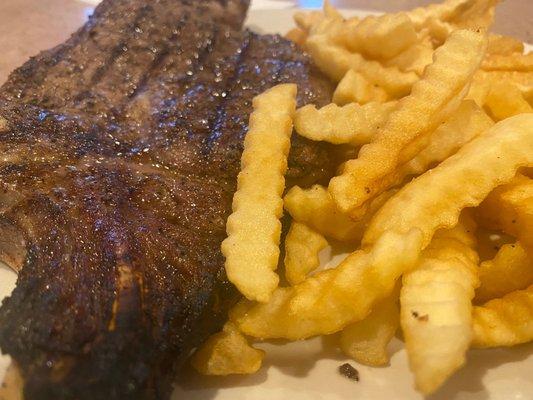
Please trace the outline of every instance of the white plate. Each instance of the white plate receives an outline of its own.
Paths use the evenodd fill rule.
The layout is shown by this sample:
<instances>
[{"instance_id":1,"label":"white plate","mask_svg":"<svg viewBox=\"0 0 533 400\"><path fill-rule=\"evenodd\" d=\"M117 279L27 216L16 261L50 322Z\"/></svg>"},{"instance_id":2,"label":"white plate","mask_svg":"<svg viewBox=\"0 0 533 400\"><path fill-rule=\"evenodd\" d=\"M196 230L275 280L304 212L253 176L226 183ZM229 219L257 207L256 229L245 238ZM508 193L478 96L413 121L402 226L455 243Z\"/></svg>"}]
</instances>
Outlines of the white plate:
<instances>
[{"instance_id":1,"label":"white plate","mask_svg":"<svg viewBox=\"0 0 533 400\"><path fill-rule=\"evenodd\" d=\"M424 398L414 390L412 376L409 371L406 354L399 340L394 340L391 346L392 357L390 366L383 368L370 368L351 361L338 352L331 340L316 339L286 344L264 344L257 345L266 350L267 354L263 368L258 374L252 376L220 378L202 377L188 369L180 378L172 399L203 400L279 400L284 399L299 400L308 399L337 400L351 398L361 400L403 400ZM467 365L452 377L437 394L431 396L431 400L533 400L533 343L509 349L485 350L474 350L469 352ZM247 24L260 32L283 33L293 26L291 10L251 10ZM0 298L7 296L15 286L15 274L0 265ZM338 374L338 367L345 362L351 362L360 372L360 382L354 382ZM9 361L8 357L0 357L0 380ZM365 15L369 12L358 12L351 10L351 14Z\"/></svg>"}]
</instances>

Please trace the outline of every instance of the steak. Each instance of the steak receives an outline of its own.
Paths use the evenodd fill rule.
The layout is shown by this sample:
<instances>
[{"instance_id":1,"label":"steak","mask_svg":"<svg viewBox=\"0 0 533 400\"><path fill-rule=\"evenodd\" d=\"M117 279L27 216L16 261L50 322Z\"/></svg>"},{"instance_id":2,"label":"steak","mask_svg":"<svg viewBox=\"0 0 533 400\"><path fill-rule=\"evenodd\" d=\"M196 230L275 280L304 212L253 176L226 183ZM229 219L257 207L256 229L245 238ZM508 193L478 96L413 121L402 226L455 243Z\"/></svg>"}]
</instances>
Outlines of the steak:
<instances>
[{"instance_id":1,"label":"steak","mask_svg":"<svg viewBox=\"0 0 533 400\"><path fill-rule=\"evenodd\" d=\"M297 82L300 105L311 102L324 105L330 99L330 85L316 71L307 57L291 43L277 36L262 36L241 29L248 5L246 0L104 0L87 23L64 44L36 56L12 73L0 92L0 246L1 259L19 272L16 288L0 307L0 348L14 359L23 376L25 399L168 399L175 374L197 344L222 326L228 309L237 300L237 292L226 280L220 247L236 184L242 145L254 96L278 83ZM288 181L306 186L331 176L331 149L294 137L290 155Z\"/></svg>"}]
</instances>

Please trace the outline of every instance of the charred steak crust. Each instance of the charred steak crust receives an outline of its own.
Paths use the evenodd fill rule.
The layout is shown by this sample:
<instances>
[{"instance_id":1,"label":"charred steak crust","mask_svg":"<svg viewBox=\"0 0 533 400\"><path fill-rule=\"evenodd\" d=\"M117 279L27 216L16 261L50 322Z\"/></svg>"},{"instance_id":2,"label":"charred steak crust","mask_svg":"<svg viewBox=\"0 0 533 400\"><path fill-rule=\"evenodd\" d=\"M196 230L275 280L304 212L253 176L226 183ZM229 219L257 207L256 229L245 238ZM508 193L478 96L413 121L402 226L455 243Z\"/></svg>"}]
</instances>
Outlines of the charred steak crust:
<instances>
[{"instance_id":1,"label":"charred steak crust","mask_svg":"<svg viewBox=\"0 0 533 400\"><path fill-rule=\"evenodd\" d=\"M311 102L323 104L329 100L330 89L305 56L289 42L277 36L261 36L241 29L248 0L106 0L98 7L89 22L63 44L37 56L15 71L0 91L0 114L7 122L0 127L0 227L15 239L1 244L2 259L17 269L23 263L14 293L3 301L0 311L0 348L18 362L24 377L26 399L163 399L169 396L174 373L195 346L221 325L237 294L225 278L220 244L225 235L225 220L229 213L253 96L283 81L299 83L299 104ZM289 181L310 184L325 178L331 173L328 149L295 137L290 160Z\"/></svg>"}]
</instances>

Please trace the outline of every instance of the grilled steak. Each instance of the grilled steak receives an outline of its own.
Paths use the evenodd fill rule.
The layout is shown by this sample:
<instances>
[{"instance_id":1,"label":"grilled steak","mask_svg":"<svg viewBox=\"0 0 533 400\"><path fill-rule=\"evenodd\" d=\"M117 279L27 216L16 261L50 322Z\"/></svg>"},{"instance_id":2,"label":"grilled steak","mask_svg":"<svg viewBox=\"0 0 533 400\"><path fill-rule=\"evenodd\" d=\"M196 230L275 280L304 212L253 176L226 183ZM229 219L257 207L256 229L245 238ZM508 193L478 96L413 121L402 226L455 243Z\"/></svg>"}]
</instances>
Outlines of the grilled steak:
<instances>
[{"instance_id":1,"label":"grilled steak","mask_svg":"<svg viewBox=\"0 0 533 400\"><path fill-rule=\"evenodd\" d=\"M208 334L219 329L237 294L224 276L220 244L225 236L225 220L229 213L253 96L280 82L297 82L299 87L299 103L325 103L330 96L329 85L314 70L307 57L291 44L278 36L261 36L241 29L248 0L106 0L98 7L89 22L62 45L38 55L14 72L0 91L0 226L3 231L0 247L1 259L20 272L16 288L0 309L0 348L17 362L25 381L24 391L26 399L164 399L169 397L174 373L190 353ZM329 150L295 137L291 151L289 181L307 185L328 177Z\"/></svg>"}]
</instances>

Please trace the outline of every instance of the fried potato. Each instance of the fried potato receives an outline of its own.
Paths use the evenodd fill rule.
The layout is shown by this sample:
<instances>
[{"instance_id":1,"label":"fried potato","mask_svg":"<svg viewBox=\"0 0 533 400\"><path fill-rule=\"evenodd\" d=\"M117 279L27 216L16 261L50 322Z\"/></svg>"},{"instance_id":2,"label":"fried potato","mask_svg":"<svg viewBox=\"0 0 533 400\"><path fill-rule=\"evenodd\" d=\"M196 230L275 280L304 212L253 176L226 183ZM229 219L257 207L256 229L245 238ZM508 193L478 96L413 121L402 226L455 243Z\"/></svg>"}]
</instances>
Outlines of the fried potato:
<instances>
[{"instance_id":1,"label":"fried potato","mask_svg":"<svg viewBox=\"0 0 533 400\"><path fill-rule=\"evenodd\" d=\"M493 0L453 0L438 4L432 4L426 7L416 9L407 13L420 33L428 33L436 46L440 46L450 36L452 32L458 29L483 30L487 30L491 25L493 21L495 8L497 1Z\"/></svg>"},{"instance_id":2,"label":"fried potato","mask_svg":"<svg viewBox=\"0 0 533 400\"><path fill-rule=\"evenodd\" d=\"M339 11L333 7L329 1L325 0L324 2L322 11L311 11L307 12L301 11L294 13L293 18L297 26L307 34L327 34L333 36L337 36L343 26L345 20ZM358 23L358 17L352 17L346 22L354 23Z\"/></svg>"},{"instance_id":3,"label":"fried potato","mask_svg":"<svg viewBox=\"0 0 533 400\"><path fill-rule=\"evenodd\" d=\"M429 244L429 237L435 229L450 225L458 210L479 205L495 188L513 180L517 171L522 167L531 165L533 161L533 114L522 114L499 122L486 132L463 146L458 152L441 163L436 167L408 184L382 207L366 231L363 241L368 244L375 243L384 232L391 230L406 232L420 220L425 222L420 227L425 243ZM408 208L400 206L402 203L409 204Z\"/></svg>"},{"instance_id":4,"label":"fried potato","mask_svg":"<svg viewBox=\"0 0 533 400\"><path fill-rule=\"evenodd\" d=\"M340 107L333 103L319 109L312 105L305 106L297 110L294 119L295 128L298 134L312 140L319 141L326 141L335 144L350 144L355 146L367 143L369 143L377 132L386 122L396 105L396 102L381 103L374 102L363 105L352 103Z\"/></svg>"},{"instance_id":5,"label":"fried potato","mask_svg":"<svg viewBox=\"0 0 533 400\"><path fill-rule=\"evenodd\" d=\"M295 221L305 224L325 236L339 241L348 242L360 240L363 228L347 216L339 211L326 189L319 185L315 185L308 189L303 189L297 186L291 188L284 198L284 206L287 211Z\"/></svg>"},{"instance_id":6,"label":"fried potato","mask_svg":"<svg viewBox=\"0 0 533 400\"><path fill-rule=\"evenodd\" d=\"M290 288L277 288L268 304L260 304L244 301L231 311L230 316L242 332L254 337L300 339L320 334L329 334L341 330L347 325L364 319L376 303L391 293L398 278L415 265L421 252L430 242L437 229L454 227L463 208L477 206L495 187L511 180L519 168L533 164L533 115L525 114L510 118L497 124L486 133L467 144L459 151L431 171L422 175L405 186L383 205L371 221L362 241L363 248L349 255L338 267L317 273L300 284Z\"/></svg>"},{"instance_id":7,"label":"fried potato","mask_svg":"<svg viewBox=\"0 0 533 400\"><path fill-rule=\"evenodd\" d=\"M533 340L533 285L526 289L510 293L501 298L495 299L488 302L482 306L474 307L473 319L474 333L473 346L483 348L505 346L511 346L528 342Z\"/></svg>"},{"instance_id":8,"label":"fried potato","mask_svg":"<svg viewBox=\"0 0 533 400\"><path fill-rule=\"evenodd\" d=\"M372 250L360 250L350 255L336 268L319 272L298 285L288 288L279 288L274 292L270 302L263 304L241 301L230 313L230 319L244 332L250 336L264 338L286 338L292 340L298 340L317 335L331 334L367 317L376 303L386 297L392 292L396 278L404 271L414 264L419 253L420 234L414 230L405 237L392 232L386 234Z\"/></svg>"},{"instance_id":9,"label":"fried potato","mask_svg":"<svg viewBox=\"0 0 533 400\"><path fill-rule=\"evenodd\" d=\"M397 176L396 181L401 182L406 176L413 175L418 175L426 171L457 152L462 146L492 127L494 124L488 115L471 100L465 100L446 122L440 125L431 135L429 139L429 144L416 156L411 160L397 169Z\"/></svg>"},{"instance_id":10,"label":"fried potato","mask_svg":"<svg viewBox=\"0 0 533 400\"><path fill-rule=\"evenodd\" d=\"M312 11L308 12L300 11L293 14L293 18L298 28L307 33L309 33L311 29L326 18L325 14L321 11Z\"/></svg>"},{"instance_id":11,"label":"fried potato","mask_svg":"<svg viewBox=\"0 0 533 400\"><path fill-rule=\"evenodd\" d=\"M305 47L305 43L307 39L307 34L303 29L299 28L292 28L285 36L287 39L292 41L302 48Z\"/></svg>"},{"instance_id":12,"label":"fried potato","mask_svg":"<svg viewBox=\"0 0 533 400\"><path fill-rule=\"evenodd\" d=\"M533 72L507 71L488 71L478 70L475 75L467 98L475 100L477 104L483 107L487 96L490 90L495 84L503 82L518 88L523 98L527 101L531 103L533 99Z\"/></svg>"},{"instance_id":13,"label":"fried potato","mask_svg":"<svg viewBox=\"0 0 533 400\"><path fill-rule=\"evenodd\" d=\"M429 4L428 6L416 8L407 13L408 16L418 28L423 28L429 20L436 20L447 21L452 19L469 9L475 4L477 0L447 0L441 3Z\"/></svg>"},{"instance_id":14,"label":"fried potato","mask_svg":"<svg viewBox=\"0 0 533 400\"><path fill-rule=\"evenodd\" d=\"M490 55L498 54L501 55L509 55L514 53L523 54L524 48L523 42L515 38L509 36L494 34L490 34L488 40L487 54Z\"/></svg>"},{"instance_id":15,"label":"fried potato","mask_svg":"<svg viewBox=\"0 0 533 400\"><path fill-rule=\"evenodd\" d=\"M490 89L490 83L479 77L479 70L474 76L468 93L465 97L466 100L473 100L480 107L484 107L486 98Z\"/></svg>"},{"instance_id":16,"label":"fried potato","mask_svg":"<svg viewBox=\"0 0 533 400\"><path fill-rule=\"evenodd\" d=\"M310 189L305 189L295 186L289 190L284 199L284 207L294 220L308 226L326 236L334 239L343 241L350 240L353 236L352 232L356 230L354 222L337 210L335 205L325 188L319 185L313 185Z\"/></svg>"},{"instance_id":17,"label":"fried potato","mask_svg":"<svg viewBox=\"0 0 533 400\"><path fill-rule=\"evenodd\" d=\"M496 298L501 297L516 290L522 290L533 284L533 256L528 254L519 241L515 243L503 245L493 259L481 263L479 270L480 280L481 284L476 293L476 302L481 303Z\"/></svg>"},{"instance_id":18,"label":"fried potato","mask_svg":"<svg viewBox=\"0 0 533 400\"><path fill-rule=\"evenodd\" d=\"M395 56L416 42L418 38L414 25L410 18L404 13L396 14L385 14L377 16L369 16L364 18L357 24L346 25L342 33L342 42L351 52L361 53L373 59L389 59Z\"/></svg>"},{"instance_id":19,"label":"fried potato","mask_svg":"<svg viewBox=\"0 0 533 400\"><path fill-rule=\"evenodd\" d=\"M349 70L338 84L333 96L333 102L338 105L342 106L351 103L358 103L363 105L372 102L385 103L389 98L387 92L377 84L369 82L361 73L351 70Z\"/></svg>"},{"instance_id":20,"label":"fried potato","mask_svg":"<svg viewBox=\"0 0 533 400\"><path fill-rule=\"evenodd\" d=\"M487 30L492 24L494 20L495 8L497 4L500 0L476 0L469 8L457 14L449 20L452 23L459 28L474 29L480 29Z\"/></svg>"},{"instance_id":21,"label":"fried potato","mask_svg":"<svg viewBox=\"0 0 533 400\"><path fill-rule=\"evenodd\" d=\"M418 76L422 76L425 68L433 62L433 57L434 49L430 37L427 37L422 40L412 45L396 56L386 61L384 65L390 67L398 67L403 72L415 72Z\"/></svg>"},{"instance_id":22,"label":"fried potato","mask_svg":"<svg viewBox=\"0 0 533 400\"><path fill-rule=\"evenodd\" d=\"M199 372L204 375L215 375L224 376L232 374L252 374L258 371L261 367L265 352L249 345L246 339L231 322L227 322L222 331L211 336L195 353L191 359L191 365Z\"/></svg>"},{"instance_id":23,"label":"fried potato","mask_svg":"<svg viewBox=\"0 0 533 400\"><path fill-rule=\"evenodd\" d=\"M438 20L440 19L430 18L426 23L424 28L422 32L428 36L434 48L441 46L457 28L453 25L444 21Z\"/></svg>"},{"instance_id":24,"label":"fried potato","mask_svg":"<svg viewBox=\"0 0 533 400\"><path fill-rule=\"evenodd\" d=\"M285 257L284 261L285 267L285 275L287 280L291 285L295 285L305 280L308 274L318 268L320 264L319 256L319 252L323 249L327 247L328 243L324 237L319 233L310 228L304 224L293 221L289 231L285 240Z\"/></svg>"},{"instance_id":25,"label":"fried potato","mask_svg":"<svg viewBox=\"0 0 533 400\"><path fill-rule=\"evenodd\" d=\"M325 34L316 34L310 36L306 43L306 48L320 70L334 81L339 82L350 69L359 72L370 81L374 82L385 90L391 98L399 98L406 95L410 92L412 85L419 79L415 72L401 72L397 67L385 67L377 61L367 60L360 54L356 53L352 53L341 46L336 44Z\"/></svg>"},{"instance_id":26,"label":"fried potato","mask_svg":"<svg viewBox=\"0 0 533 400\"><path fill-rule=\"evenodd\" d=\"M477 273L478 256L471 247L475 241L474 234L475 226L468 221L460 221L457 227L444 231L437 231L430 244L423 253L416 267L403 275L403 284L400 297L401 305L401 324L410 365L415 377L416 387L424 394L431 394L450 376L465 363L465 355L472 339L472 306L471 301L474 296L474 290L479 284Z\"/></svg>"},{"instance_id":27,"label":"fried potato","mask_svg":"<svg viewBox=\"0 0 533 400\"><path fill-rule=\"evenodd\" d=\"M515 53L510 55L504 55L498 54L488 55L483 61L481 65L481 69L488 71L499 70L514 71L533 72L533 52L526 54L519 54Z\"/></svg>"},{"instance_id":28,"label":"fried potato","mask_svg":"<svg viewBox=\"0 0 533 400\"><path fill-rule=\"evenodd\" d=\"M398 293L394 293L375 306L370 314L363 320L347 326L341 333L339 342L342 352L359 363L372 366L382 366L388 364L390 358L387 349L388 345L394 336L400 324L400 310L398 304Z\"/></svg>"},{"instance_id":29,"label":"fried potato","mask_svg":"<svg viewBox=\"0 0 533 400\"><path fill-rule=\"evenodd\" d=\"M329 190L341 211L356 215L365 202L388 188L391 183L391 177L396 167L412 159L427 143L427 135L456 110L468 89L468 85L483 56L486 43L484 35L468 31L455 31L444 45L435 51L434 63L426 68L423 78L414 85L410 95L400 100L398 106L389 118L386 124L376 135L371 143L362 147L357 159L348 161L345 165L342 175L334 178L330 181Z\"/></svg>"},{"instance_id":30,"label":"fried potato","mask_svg":"<svg viewBox=\"0 0 533 400\"><path fill-rule=\"evenodd\" d=\"M477 211L478 216L481 224L488 229L501 230L512 236L519 238L522 244L528 248L533 249L533 179L523 175L517 175L510 183L501 186L495 189L480 206ZM533 114L523 114L529 116Z\"/></svg>"},{"instance_id":31,"label":"fried potato","mask_svg":"<svg viewBox=\"0 0 533 400\"><path fill-rule=\"evenodd\" d=\"M367 226L372 217L387 200L395 194L397 190L390 190L377 197L370 205L369 209L361 219L357 221L352 220L346 215L341 213L337 208L326 188L319 185L315 185L308 189L303 189L297 186L291 188L284 198L284 202L285 208L294 220L307 225L316 231L327 237L343 242L347 242L351 243L360 241Z\"/></svg>"},{"instance_id":32,"label":"fried potato","mask_svg":"<svg viewBox=\"0 0 533 400\"><path fill-rule=\"evenodd\" d=\"M323 11L325 16L329 18L333 18L338 20L341 21L344 19L341 13L331 4L330 0L324 0L323 5Z\"/></svg>"},{"instance_id":33,"label":"fried potato","mask_svg":"<svg viewBox=\"0 0 533 400\"><path fill-rule=\"evenodd\" d=\"M292 130L292 120L296 104L296 85L287 84L274 87L254 99L254 111L250 118L249 132L246 136L241 161L241 171L238 177L238 188L233 199L233 212L227 220L227 229L228 237L222 242L222 252L226 258L225 268L229 280L249 299L266 302L278 284L279 278L274 271L277 267L279 255L279 243L281 231L280 219L283 209L282 195L285 184L284 180Z\"/></svg>"},{"instance_id":34,"label":"fried potato","mask_svg":"<svg viewBox=\"0 0 533 400\"><path fill-rule=\"evenodd\" d=\"M533 108L531 106L522 95L521 91L514 84L504 81L494 82L489 89L485 99L485 106L489 111L495 120L499 121L512 116L523 113L529 113L533 112Z\"/></svg>"}]
</instances>

